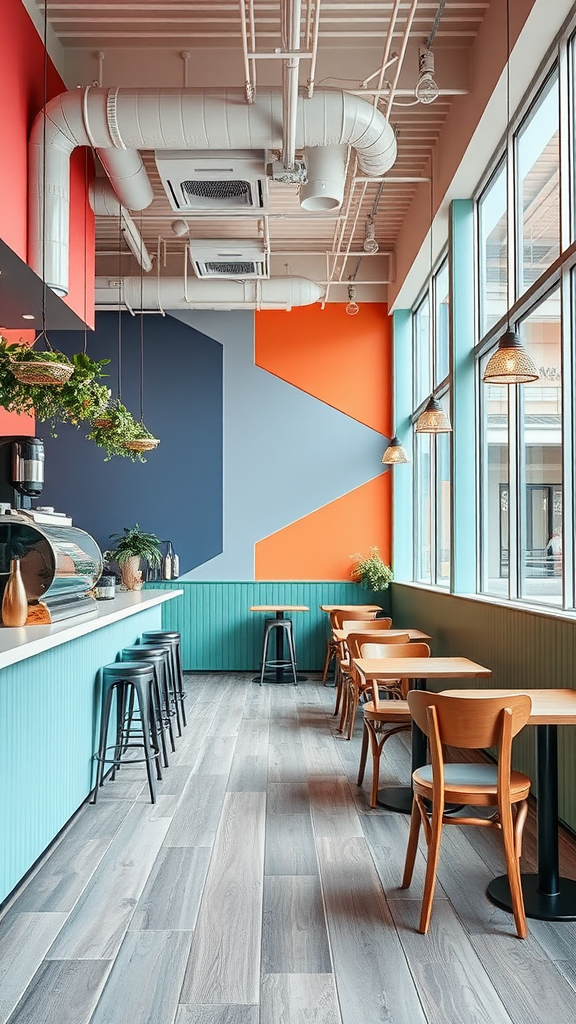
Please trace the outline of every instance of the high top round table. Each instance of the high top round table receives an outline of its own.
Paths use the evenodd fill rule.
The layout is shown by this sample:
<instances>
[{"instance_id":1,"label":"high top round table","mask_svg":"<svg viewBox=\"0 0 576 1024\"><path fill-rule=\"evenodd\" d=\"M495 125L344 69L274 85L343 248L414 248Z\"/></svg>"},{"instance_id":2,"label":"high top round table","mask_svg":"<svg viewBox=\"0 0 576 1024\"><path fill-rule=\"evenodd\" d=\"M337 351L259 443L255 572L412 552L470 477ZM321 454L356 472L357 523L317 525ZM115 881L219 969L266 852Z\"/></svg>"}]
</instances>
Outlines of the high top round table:
<instances>
[{"instance_id":1,"label":"high top round table","mask_svg":"<svg viewBox=\"0 0 576 1024\"><path fill-rule=\"evenodd\" d=\"M284 629L276 629L276 658L277 666L270 672L265 673L263 681L277 683L293 683L293 677L291 673L286 672L285 666L280 663L286 662L284 654ZM269 605L251 606L249 610L252 612L274 612L276 619L284 619L284 612L292 612L296 611L301 612L309 611L309 606L282 605ZM308 678L301 674L297 674L298 681L304 681ZM253 681L260 682L260 675L253 677Z\"/></svg>"},{"instance_id":2,"label":"high top round table","mask_svg":"<svg viewBox=\"0 0 576 1024\"><path fill-rule=\"evenodd\" d=\"M354 659L354 663L366 682L375 679L409 679L411 688L425 690L429 679L447 679L488 678L492 675L491 670L462 657L422 658L410 658ZM404 813L410 813L412 808L412 785L403 787L386 787L378 792L377 802L388 809ZM412 728L412 772L426 763L427 743L425 734L413 723Z\"/></svg>"}]
</instances>

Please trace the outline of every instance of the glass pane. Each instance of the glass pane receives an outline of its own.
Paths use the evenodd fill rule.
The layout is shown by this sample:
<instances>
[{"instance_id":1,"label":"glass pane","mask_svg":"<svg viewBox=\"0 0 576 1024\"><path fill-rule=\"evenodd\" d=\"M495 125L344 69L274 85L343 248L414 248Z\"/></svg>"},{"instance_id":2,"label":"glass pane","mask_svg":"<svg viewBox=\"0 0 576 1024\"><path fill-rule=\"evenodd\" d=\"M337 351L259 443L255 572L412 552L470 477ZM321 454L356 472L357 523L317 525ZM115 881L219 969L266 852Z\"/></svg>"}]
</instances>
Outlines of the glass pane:
<instances>
[{"instance_id":1,"label":"glass pane","mask_svg":"<svg viewBox=\"0 0 576 1024\"><path fill-rule=\"evenodd\" d=\"M481 591L496 596L508 597L509 555L509 487L508 483L509 437L509 387L505 385L482 385L481 397L482 403L481 413L482 419L481 483L482 495L481 532L480 540L482 555ZM480 367L482 373L491 354L487 353Z\"/></svg>"},{"instance_id":2,"label":"glass pane","mask_svg":"<svg viewBox=\"0 0 576 1024\"><path fill-rule=\"evenodd\" d=\"M482 336L505 314L507 307L507 284L508 262L506 200L506 177L504 160L480 198L478 210L479 224L479 276L480 335Z\"/></svg>"},{"instance_id":3,"label":"glass pane","mask_svg":"<svg viewBox=\"0 0 576 1024\"><path fill-rule=\"evenodd\" d=\"M451 485L450 462L451 437L449 433L436 435L437 511L436 533L437 541L437 584L449 587L450 579L451 510Z\"/></svg>"},{"instance_id":4,"label":"glass pane","mask_svg":"<svg viewBox=\"0 0 576 1024\"><path fill-rule=\"evenodd\" d=\"M561 371L561 320L560 293L557 289L521 324L521 337L540 370L541 380L521 387L521 404L520 467L522 484L519 504L521 531L521 596L552 604L562 604L562 445L561 422L562 386Z\"/></svg>"},{"instance_id":5,"label":"glass pane","mask_svg":"<svg viewBox=\"0 0 576 1024\"><path fill-rule=\"evenodd\" d=\"M414 508L415 522L415 579L420 582L431 583L431 494L430 490L431 472L431 434L415 434L415 469L416 473L415 486L415 504Z\"/></svg>"},{"instance_id":6,"label":"glass pane","mask_svg":"<svg viewBox=\"0 0 576 1024\"><path fill-rule=\"evenodd\" d=\"M430 332L431 328L430 321L430 303L427 295L415 312L414 319L414 407L416 407L429 396L432 391L432 378Z\"/></svg>"},{"instance_id":7,"label":"glass pane","mask_svg":"<svg viewBox=\"0 0 576 1024\"><path fill-rule=\"evenodd\" d=\"M434 378L436 387L448 375L449 369L449 278L448 263L446 260L435 277L435 357Z\"/></svg>"},{"instance_id":8,"label":"glass pane","mask_svg":"<svg viewBox=\"0 0 576 1024\"><path fill-rule=\"evenodd\" d=\"M519 254L519 285L521 295L559 255L559 170L558 85L557 76L553 75L543 90L529 116L518 133L517 146L517 163Z\"/></svg>"}]
</instances>

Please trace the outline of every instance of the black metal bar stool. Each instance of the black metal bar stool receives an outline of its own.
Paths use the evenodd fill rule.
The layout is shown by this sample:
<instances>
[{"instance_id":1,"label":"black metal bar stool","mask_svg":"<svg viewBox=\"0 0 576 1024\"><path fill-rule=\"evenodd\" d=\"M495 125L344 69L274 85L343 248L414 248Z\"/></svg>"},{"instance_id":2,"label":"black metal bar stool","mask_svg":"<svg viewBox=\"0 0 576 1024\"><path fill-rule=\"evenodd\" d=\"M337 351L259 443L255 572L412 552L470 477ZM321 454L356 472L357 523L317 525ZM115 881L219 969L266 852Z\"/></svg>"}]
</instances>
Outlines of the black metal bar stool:
<instances>
[{"instance_id":1,"label":"black metal bar stool","mask_svg":"<svg viewBox=\"0 0 576 1024\"><path fill-rule=\"evenodd\" d=\"M277 682L289 681L284 679L284 670L289 669L295 686L297 683L297 669L292 620L285 618L265 618L261 663L259 677L260 686L266 680ZM276 630L276 658L268 658L268 652L270 639ZM286 635L288 647L288 657L284 658L284 650L283 639Z\"/></svg>"},{"instance_id":2,"label":"black metal bar stool","mask_svg":"<svg viewBox=\"0 0 576 1024\"><path fill-rule=\"evenodd\" d=\"M148 631L142 634L140 643L169 643L172 651L172 664L174 688L174 692L176 703L178 734L181 735L181 725L186 726L185 702L186 696L184 688L184 680L181 656L181 635L178 631L161 630L159 631Z\"/></svg>"},{"instance_id":3,"label":"black metal bar stool","mask_svg":"<svg viewBox=\"0 0 576 1024\"><path fill-rule=\"evenodd\" d=\"M164 645L141 644L125 647L120 653L119 660L124 661L147 661L153 665L156 673L157 701L159 712L158 728L162 746L164 768L169 766L165 735L167 730L172 751L176 750L172 722L172 718L174 714L173 702L169 684L170 660L170 652Z\"/></svg>"},{"instance_id":4,"label":"black metal bar stool","mask_svg":"<svg viewBox=\"0 0 576 1024\"><path fill-rule=\"evenodd\" d=\"M99 787L103 785L105 764L112 764L111 780L115 778L116 769L123 763L131 764L145 762L152 804L156 802L156 786L152 769L155 762L157 779L162 780L160 761L161 752L157 726L159 710L156 706L156 676L153 664L140 661L117 662L104 666L102 670L102 688L100 734L99 747L95 757L97 764L96 782L91 803L95 804ZM115 742L111 745L107 744L113 700L116 696L116 719ZM124 759L125 752L131 748L143 749L143 757ZM138 721L125 713L130 704L134 705L138 713ZM114 752L110 757L108 751Z\"/></svg>"}]
</instances>

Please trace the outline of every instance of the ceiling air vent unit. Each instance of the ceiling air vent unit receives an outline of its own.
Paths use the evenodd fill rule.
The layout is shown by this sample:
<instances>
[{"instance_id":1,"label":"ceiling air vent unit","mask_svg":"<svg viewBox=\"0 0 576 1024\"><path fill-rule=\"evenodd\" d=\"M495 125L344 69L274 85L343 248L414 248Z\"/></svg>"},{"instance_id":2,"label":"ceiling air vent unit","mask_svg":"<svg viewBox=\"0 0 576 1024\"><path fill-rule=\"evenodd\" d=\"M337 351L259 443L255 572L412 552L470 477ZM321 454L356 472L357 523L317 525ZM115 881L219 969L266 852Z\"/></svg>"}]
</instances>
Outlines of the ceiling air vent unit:
<instances>
[{"instance_id":1,"label":"ceiling air vent unit","mask_svg":"<svg viewBox=\"0 0 576 1024\"><path fill-rule=\"evenodd\" d=\"M196 274L199 278L264 279L269 278L269 258L262 242L247 240L208 240L192 239L190 243L190 258Z\"/></svg>"},{"instance_id":2,"label":"ceiling air vent unit","mask_svg":"<svg viewBox=\"0 0 576 1024\"><path fill-rule=\"evenodd\" d=\"M168 151L156 151L155 158L159 174L173 210L231 214L258 211L265 209L267 194L267 179L265 171L265 152L256 150L206 151Z\"/></svg>"}]
</instances>

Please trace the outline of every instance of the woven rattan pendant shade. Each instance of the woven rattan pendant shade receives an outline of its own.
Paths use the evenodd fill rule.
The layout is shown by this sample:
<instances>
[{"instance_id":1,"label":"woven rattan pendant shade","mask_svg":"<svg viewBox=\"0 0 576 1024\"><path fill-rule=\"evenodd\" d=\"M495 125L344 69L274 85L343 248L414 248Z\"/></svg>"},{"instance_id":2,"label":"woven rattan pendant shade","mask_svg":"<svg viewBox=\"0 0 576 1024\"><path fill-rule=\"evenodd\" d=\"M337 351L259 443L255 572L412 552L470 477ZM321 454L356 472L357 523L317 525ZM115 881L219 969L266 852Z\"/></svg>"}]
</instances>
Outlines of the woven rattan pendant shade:
<instances>
[{"instance_id":1,"label":"woven rattan pendant shade","mask_svg":"<svg viewBox=\"0 0 576 1024\"><path fill-rule=\"evenodd\" d=\"M532 382L539 379L539 373L533 360L523 347L518 334L512 331L507 331L501 338L497 349L488 361L483 376L483 381L487 383L502 384L516 384Z\"/></svg>"},{"instance_id":2,"label":"woven rattan pendant shade","mask_svg":"<svg viewBox=\"0 0 576 1024\"><path fill-rule=\"evenodd\" d=\"M405 449L396 435L391 440L389 445L385 451L382 460L382 464L396 464L409 463L409 459Z\"/></svg>"},{"instance_id":3,"label":"woven rattan pendant shade","mask_svg":"<svg viewBox=\"0 0 576 1024\"><path fill-rule=\"evenodd\" d=\"M415 428L416 432L421 433L428 433L435 434L439 433L450 432L452 429L449 419L439 402L432 396L431 396L425 409L418 418Z\"/></svg>"}]
</instances>

